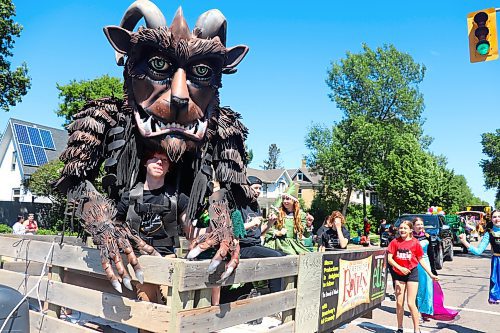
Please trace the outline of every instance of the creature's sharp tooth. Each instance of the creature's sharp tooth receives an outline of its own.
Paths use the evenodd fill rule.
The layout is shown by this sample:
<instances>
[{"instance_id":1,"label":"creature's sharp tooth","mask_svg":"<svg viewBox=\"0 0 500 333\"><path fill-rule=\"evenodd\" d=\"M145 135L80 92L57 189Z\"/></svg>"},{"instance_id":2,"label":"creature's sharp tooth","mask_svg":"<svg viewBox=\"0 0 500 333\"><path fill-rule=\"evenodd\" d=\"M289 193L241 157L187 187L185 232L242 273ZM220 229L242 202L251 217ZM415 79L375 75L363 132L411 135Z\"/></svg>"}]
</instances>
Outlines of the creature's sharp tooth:
<instances>
[{"instance_id":1,"label":"creature's sharp tooth","mask_svg":"<svg viewBox=\"0 0 500 333\"><path fill-rule=\"evenodd\" d=\"M152 131L151 125L152 117L149 117L142 125L143 128L146 134L150 134Z\"/></svg>"}]
</instances>

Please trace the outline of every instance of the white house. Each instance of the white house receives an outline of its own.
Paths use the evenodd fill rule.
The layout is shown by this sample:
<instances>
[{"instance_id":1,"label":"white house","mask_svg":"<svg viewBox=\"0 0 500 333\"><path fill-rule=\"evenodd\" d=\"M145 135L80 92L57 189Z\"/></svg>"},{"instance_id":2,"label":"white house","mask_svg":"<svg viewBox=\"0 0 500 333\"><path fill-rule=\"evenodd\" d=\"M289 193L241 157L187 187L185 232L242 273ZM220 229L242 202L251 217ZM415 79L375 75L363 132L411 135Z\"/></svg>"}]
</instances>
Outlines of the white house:
<instances>
[{"instance_id":1,"label":"white house","mask_svg":"<svg viewBox=\"0 0 500 333\"><path fill-rule=\"evenodd\" d=\"M273 205L278 198L287 190L292 181L292 180L286 169L278 169L262 170L250 168L247 168L247 176L255 176L262 180L262 191L260 196L258 199L259 205L267 210L269 209L269 206Z\"/></svg>"},{"instance_id":2,"label":"white house","mask_svg":"<svg viewBox=\"0 0 500 333\"><path fill-rule=\"evenodd\" d=\"M6 128L0 141L0 179L2 184L0 187L0 201L10 201L44 203L51 203L48 198L34 196L22 186L23 180L29 177L36 171L38 167L52 160L57 159L62 151L66 146L68 138L66 130L53 128L29 122L10 118Z\"/></svg>"}]
</instances>

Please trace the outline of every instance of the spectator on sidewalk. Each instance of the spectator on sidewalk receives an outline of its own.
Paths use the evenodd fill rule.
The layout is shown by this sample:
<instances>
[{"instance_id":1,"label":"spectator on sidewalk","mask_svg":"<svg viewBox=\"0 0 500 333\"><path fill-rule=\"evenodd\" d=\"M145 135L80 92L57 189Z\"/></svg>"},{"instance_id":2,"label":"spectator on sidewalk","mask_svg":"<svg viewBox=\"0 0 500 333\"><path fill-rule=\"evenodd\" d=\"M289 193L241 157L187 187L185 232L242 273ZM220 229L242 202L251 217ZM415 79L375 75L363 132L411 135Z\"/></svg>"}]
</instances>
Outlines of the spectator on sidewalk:
<instances>
[{"instance_id":1,"label":"spectator on sidewalk","mask_svg":"<svg viewBox=\"0 0 500 333\"><path fill-rule=\"evenodd\" d=\"M24 219L21 215L17 217L17 220L12 227L13 231L13 234L21 235L26 233L26 227L24 224Z\"/></svg>"},{"instance_id":2,"label":"spectator on sidewalk","mask_svg":"<svg viewBox=\"0 0 500 333\"><path fill-rule=\"evenodd\" d=\"M28 219L29 220L25 221L26 230L26 234L29 235L35 235L38 231L38 226L37 222L34 218L34 214L33 213L29 213L31 214L28 214Z\"/></svg>"}]
</instances>

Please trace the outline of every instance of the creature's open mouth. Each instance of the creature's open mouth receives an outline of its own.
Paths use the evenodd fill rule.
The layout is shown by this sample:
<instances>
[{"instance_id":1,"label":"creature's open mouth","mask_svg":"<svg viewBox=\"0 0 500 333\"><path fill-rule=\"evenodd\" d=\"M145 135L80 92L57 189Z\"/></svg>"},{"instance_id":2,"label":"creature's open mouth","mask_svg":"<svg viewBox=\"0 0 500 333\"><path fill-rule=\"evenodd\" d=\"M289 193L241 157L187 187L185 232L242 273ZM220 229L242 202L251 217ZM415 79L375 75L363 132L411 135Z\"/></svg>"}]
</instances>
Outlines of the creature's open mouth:
<instances>
[{"instance_id":1,"label":"creature's open mouth","mask_svg":"<svg viewBox=\"0 0 500 333\"><path fill-rule=\"evenodd\" d=\"M166 124L162 122L150 115L146 115L142 117L138 111L134 111L134 115L140 134L145 137L150 137L162 135L175 134L184 136L189 139L195 141L201 141L205 134L208 122L207 120L203 121L199 120L199 119L192 123L187 125L183 125L178 123L168 123Z\"/></svg>"}]
</instances>

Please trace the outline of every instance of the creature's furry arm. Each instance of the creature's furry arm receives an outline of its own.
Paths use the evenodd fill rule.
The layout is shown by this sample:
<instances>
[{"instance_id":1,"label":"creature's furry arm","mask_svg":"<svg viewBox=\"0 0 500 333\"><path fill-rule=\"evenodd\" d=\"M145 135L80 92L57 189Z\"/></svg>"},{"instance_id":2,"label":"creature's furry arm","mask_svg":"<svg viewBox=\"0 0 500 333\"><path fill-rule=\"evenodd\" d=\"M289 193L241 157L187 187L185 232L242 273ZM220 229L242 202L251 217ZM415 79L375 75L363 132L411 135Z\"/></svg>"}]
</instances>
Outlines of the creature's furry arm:
<instances>
[{"instance_id":1,"label":"creature's furry arm","mask_svg":"<svg viewBox=\"0 0 500 333\"><path fill-rule=\"evenodd\" d=\"M74 118L68 129L70 135L67 147L59 157L65 164L61 177L56 184L57 188L68 195L68 205L79 220L84 230L93 237L93 241L101 251L102 264L107 276L116 290L121 291L120 280L127 288L132 289L129 276L122 261L120 251L123 250L134 269L139 280L142 281L142 270L132 249L131 243L136 244L141 251L150 254L157 254L153 248L143 242L138 236L134 235L126 223L122 221L115 221L116 210L112 201L106 198L96 190L93 184L99 174L101 166L106 158L105 167L106 171L111 171L110 175L112 180L107 188L112 188L116 183L116 176L112 173L116 167L119 158L128 138L130 123L121 111L121 101L114 99L108 98L89 102ZM116 276L110 262L114 262L120 277Z\"/></svg>"}]
</instances>

